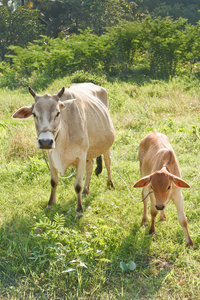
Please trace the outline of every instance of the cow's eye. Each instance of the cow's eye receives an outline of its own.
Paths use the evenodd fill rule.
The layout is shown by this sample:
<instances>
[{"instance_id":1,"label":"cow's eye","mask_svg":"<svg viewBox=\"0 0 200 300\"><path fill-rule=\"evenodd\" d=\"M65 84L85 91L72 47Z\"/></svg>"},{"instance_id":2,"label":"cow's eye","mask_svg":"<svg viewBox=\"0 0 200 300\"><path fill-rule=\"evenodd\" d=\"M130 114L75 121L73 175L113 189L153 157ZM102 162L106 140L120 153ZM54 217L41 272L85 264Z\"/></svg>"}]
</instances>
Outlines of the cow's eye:
<instances>
[{"instance_id":1,"label":"cow's eye","mask_svg":"<svg viewBox=\"0 0 200 300\"><path fill-rule=\"evenodd\" d=\"M151 186L152 191L153 189L153 187Z\"/></svg>"},{"instance_id":2,"label":"cow's eye","mask_svg":"<svg viewBox=\"0 0 200 300\"><path fill-rule=\"evenodd\" d=\"M32 114L34 118L36 117L35 113L33 112Z\"/></svg>"},{"instance_id":3,"label":"cow's eye","mask_svg":"<svg viewBox=\"0 0 200 300\"><path fill-rule=\"evenodd\" d=\"M59 117L60 113L60 110L56 115L56 117Z\"/></svg>"},{"instance_id":4,"label":"cow's eye","mask_svg":"<svg viewBox=\"0 0 200 300\"><path fill-rule=\"evenodd\" d=\"M171 189L170 188L170 186L168 186L167 190Z\"/></svg>"}]
</instances>

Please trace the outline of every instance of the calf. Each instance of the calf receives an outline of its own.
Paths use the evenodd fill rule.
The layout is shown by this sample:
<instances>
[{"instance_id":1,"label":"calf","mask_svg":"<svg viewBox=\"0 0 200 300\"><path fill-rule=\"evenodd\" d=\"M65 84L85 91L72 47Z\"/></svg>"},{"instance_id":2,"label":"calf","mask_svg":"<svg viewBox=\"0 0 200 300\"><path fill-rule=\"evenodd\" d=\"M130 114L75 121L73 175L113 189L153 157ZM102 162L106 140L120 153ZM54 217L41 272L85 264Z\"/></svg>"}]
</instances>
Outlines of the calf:
<instances>
[{"instance_id":1,"label":"calf","mask_svg":"<svg viewBox=\"0 0 200 300\"><path fill-rule=\"evenodd\" d=\"M173 149L167 137L163 134L153 131L148 134L141 142L139 146L139 154L141 179L134 185L134 188L142 188L142 197L144 205L144 211L142 221L144 225L148 221L147 209L147 202L150 195L151 209L151 224L149 232L150 234L155 232L155 218L159 210L160 212L160 219L163 220L166 218L164 210L167 203L172 199L177 209L179 222L183 229L187 246L193 246L193 243L188 231L187 222L183 207L183 198L181 188L188 188L190 187L185 181L181 179L181 175L179 165Z\"/></svg>"}]
</instances>

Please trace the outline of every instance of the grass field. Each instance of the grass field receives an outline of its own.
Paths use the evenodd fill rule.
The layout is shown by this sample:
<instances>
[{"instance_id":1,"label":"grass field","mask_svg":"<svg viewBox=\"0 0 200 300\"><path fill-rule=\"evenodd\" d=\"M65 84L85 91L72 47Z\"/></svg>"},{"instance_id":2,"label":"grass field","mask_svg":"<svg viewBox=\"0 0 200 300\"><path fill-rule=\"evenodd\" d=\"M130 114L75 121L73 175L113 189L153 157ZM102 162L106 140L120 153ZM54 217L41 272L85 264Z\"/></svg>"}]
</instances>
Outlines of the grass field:
<instances>
[{"instance_id":1,"label":"grass field","mask_svg":"<svg viewBox=\"0 0 200 300\"><path fill-rule=\"evenodd\" d=\"M32 97L27 90L21 89L13 91L0 89L0 148L0 184L0 299L128 299L187 299L192 300L200 298L200 192L199 184L200 174L200 96L199 81L193 78L176 78L168 82L162 81L136 81L123 82L117 81L109 82L104 79L102 83L109 95L110 111L116 131L116 139L112 149L112 173L115 190L107 190L105 167L98 179L93 173L90 189L90 195L83 200L84 214L83 218L77 218L75 210L76 206L76 197L73 186L75 177L60 180L57 190L57 203L51 211L46 209L50 191L50 175L44 159L43 153L36 149L36 134L32 118L22 121L10 118L17 108L32 104ZM151 130L165 133L169 138L179 161L183 179L190 184L191 189L183 189L184 202L189 231L197 250L186 248L183 233L177 219L177 213L174 205L171 201L166 208L167 221L163 222L156 221L156 232L152 237L148 233L149 225L145 227L141 225L143 207L140 189L133 189L133 185L140 177L139 173L138 150L140 140ZM43 92L56 93L63 86L68 86L71 82L67 76L50 84ZM74 170L70 168L66 175L70 175Z\"/></svg>"}]
</instances>

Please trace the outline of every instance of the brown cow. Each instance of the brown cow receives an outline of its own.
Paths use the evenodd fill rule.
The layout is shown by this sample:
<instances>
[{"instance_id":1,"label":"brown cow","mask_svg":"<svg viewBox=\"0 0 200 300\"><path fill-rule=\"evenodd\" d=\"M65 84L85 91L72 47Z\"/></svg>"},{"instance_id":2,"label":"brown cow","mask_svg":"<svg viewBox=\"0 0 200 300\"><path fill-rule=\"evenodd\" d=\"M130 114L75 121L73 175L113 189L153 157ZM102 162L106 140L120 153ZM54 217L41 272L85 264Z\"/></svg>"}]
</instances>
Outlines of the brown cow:
<instances>
[{"instance_id":1,"label":"brown cow","mask_svg":"<svg viewBox=\"0 0 200 300\"><path fill-rule=\"evenodd\" d=\"M173 149L167 137L163 134L153 131L148 134L141 142L139 146L139 154L141 179L133 186L136 187L143 188L142 193L142 197L144 205L144 211L142 221L145 225L148 219L147 210L147 203L150 194L151 214L151 224L149 232L150 234L155 232L155 219L158 212L160 210L160 219L163 220L166 218L164 208L171 198L172 199L177 209L179 222L183 229L187 246L193 246L193 243L188 231L187 222L183 207L183 198L181 188L189 188L189 185L185 181L181 179L181 175L179 165Z\"/></svg>"},{"instance_id":2,"label":"brown cow","mask_svg":"<svg viewBox=\"0 0 200 300\"><path fill-rule=\"evenodd\" d=\"M35 101L33 105L29 107L23 107L14 113L13 118L28 118L33 114L37 133L37 147L41 149L47 149L51 172L51 193L48 205L49 207L56 202L56 189L58 182L58 171L63 176L69 166L75 166L77 171L76 179L74 185L77 196L77 211L82 212L81 194L83 185L83 176L86 169L86 176L83 194L85 195L89 193L89 187L93 166L93 159L99 157L103 154L108 176L107 184L113 187L110 169L111 160L110 157L110 148L114 142L115 132L108 108L108 97L105 89L90 83L84 83L82 84L72 84L68 89L62 88L56 95L37 95L30 87L29 90Z\"/></svg>"}]
</instances>

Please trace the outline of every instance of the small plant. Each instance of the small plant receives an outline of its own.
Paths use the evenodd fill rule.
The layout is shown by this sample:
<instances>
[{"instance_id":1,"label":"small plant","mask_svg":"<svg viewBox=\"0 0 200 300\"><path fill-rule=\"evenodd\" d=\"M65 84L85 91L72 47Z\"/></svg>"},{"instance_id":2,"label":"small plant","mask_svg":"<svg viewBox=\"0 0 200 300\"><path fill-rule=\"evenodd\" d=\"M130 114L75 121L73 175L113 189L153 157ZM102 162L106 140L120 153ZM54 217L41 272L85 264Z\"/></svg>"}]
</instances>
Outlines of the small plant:
<instances>
[{"instance_id":1,"label":"small plant","mask_svg":"<svg viewBox=\"0 0 200 300\"><path fill-rule=\"evenodd\" d=\"M120 267L123 272L132 271L134 271L136 268L136 264L132 261L127 262L129 263L120 262Z\"/></svg>"}]
</instances>

